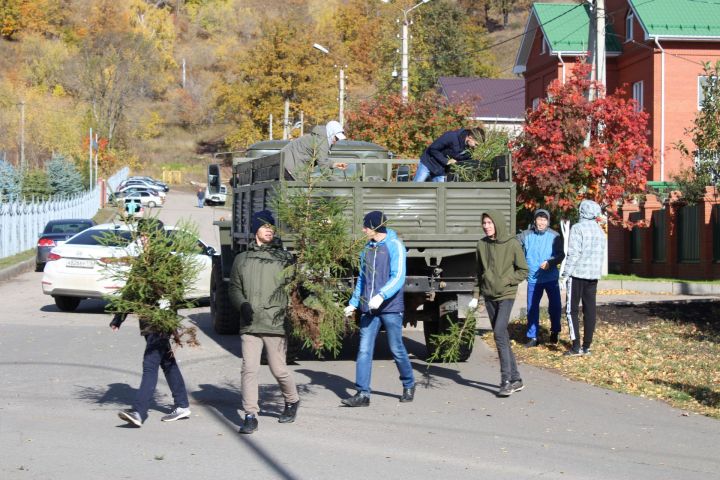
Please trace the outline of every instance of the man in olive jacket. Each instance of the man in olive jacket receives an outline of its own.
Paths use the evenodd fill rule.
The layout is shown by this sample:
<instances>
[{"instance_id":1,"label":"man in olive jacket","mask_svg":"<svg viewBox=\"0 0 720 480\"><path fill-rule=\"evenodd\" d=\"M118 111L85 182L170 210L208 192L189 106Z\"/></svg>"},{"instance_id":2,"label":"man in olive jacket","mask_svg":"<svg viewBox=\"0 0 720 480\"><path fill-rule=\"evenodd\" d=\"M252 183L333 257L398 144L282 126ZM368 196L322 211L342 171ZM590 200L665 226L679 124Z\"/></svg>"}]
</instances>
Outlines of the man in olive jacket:
<instances>
[{"instance_id":1,"label":"man in olive jacket","mask_svg":"<svg viewBox=\"0 0 720 480\"><path fill-rule=\"evenodd\" d=\"M280 386L285 402L285 408L279 419L279 423L292 423L295 419L300 401L295 382L286 365L286 313L289 299L284 288L287 282L286 268L292 263L292 255L283 249L279 239L275 239L275 222L271 212L265 210L252 214L251 230L255 235L255 241L251 242L247 250L238 254L233 263L229 292L232 304L241 314L241 325L240 329L243 360L241 374L242 400L245 417L240 433L251 434L258 429L257 415L259 411L258 400L259 393L258 378L262 351L264 347L271 372Z\"/></svg>"},{"instance_id":2,"label":"man in olive jacket","mask_svg":"<svg viewBox=\"0 0 720 480\"><path fill-rule=\"evenodd\" d=\"M484 297L485 305L492 326L501 368L501 382L498 396L505 397L524 388L523 382L517 369L516 360L511 348L508 327L511 312L519 283L526 279L529 270L522 247L515 237L507 233L505 217L498 211L490 210L482 213L482 226L486 236L479 241L477 246L479 293ZM468 306L473 309L477 308L477 294Z\"/></svg>"}]
</instances>

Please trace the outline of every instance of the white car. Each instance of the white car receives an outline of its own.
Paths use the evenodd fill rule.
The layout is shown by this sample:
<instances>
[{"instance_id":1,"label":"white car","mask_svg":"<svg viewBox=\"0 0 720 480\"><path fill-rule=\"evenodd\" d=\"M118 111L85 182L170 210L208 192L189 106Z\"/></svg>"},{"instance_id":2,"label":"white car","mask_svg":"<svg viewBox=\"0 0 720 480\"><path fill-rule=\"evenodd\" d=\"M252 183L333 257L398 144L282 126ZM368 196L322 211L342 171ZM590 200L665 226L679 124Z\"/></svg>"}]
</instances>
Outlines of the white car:
<instances>
[{"instance_id":1,"label":"white car","mask_svg":"<svg viewBox=\"0 0 720 480\"><path fill-rule=\"evenodd\" d=\"M162 198L158 195L154 195L151 191L137 191L127 195L122 198L123 202L126 204L131 201L133 202L140 203L144 207L154 208L160 206L164 203Z\"/></svg>"},{"instance_id":2,"label":"white car","mask_svg":"<svg viewBox=\"0 0 720 480\"><path fill-rule=\"evenodd\" d=\"M166 192L165 187L161 186L149 181L141 180L130 179L123 182L122 181L118 187L118 191L119 190L129 187L139 187L157 191L160 192Z\"/></svg>"},{"instance_id":3,"label":"white car","mask_svg":"<svg viewBox=\"0 0 720 480\"><path fill-rule=\"evenodd\" d=\"M132 193L145 191L160 197L164 201L167 194L161 190L153 189L146 187L134 185L126 185L118 188L114 195L119 198L124 197Z\"/></svg>"},{"instance_id":4,"label":"white car","mask_svg":"<svg viewBox=\"0 0 720 480\"><path fill-rule=\"evenodd\" d=\"M119 290L124 284L112 279L105 265L112 259L129 255L133 249L126 244L113 246L103 245L102 239L106 233L115 232L121 237L129 241L131 237L131 233L125 224L101 224L83 231L72 237L65 243L56 247L49 253L42 280L43 293L53 297L58 308L63 311L74 311L82 299L95 298L102 298ZM210 281L212 270L212 258L215 253L214 249L198 239L198 245L203 252L196 255L200 266L200 272L187 299L200 299L210 297ZM166 230L173 231L173 227L165 226Z\"/></svg>"}]
</instances>

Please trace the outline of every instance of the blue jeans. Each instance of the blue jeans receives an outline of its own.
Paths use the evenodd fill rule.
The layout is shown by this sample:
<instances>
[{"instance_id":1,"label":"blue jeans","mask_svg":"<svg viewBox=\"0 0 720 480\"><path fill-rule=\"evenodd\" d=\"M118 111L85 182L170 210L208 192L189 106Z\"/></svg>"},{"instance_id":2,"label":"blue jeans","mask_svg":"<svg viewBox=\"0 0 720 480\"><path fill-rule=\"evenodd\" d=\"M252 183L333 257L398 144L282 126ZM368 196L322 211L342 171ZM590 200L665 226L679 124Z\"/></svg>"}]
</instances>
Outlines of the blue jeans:
<instances>
[{"instance_id":1,"label":"blue jeans","mask_svg":"<svg viewBox=\"0 0 720 480\"><path fill-rule=\"evenodd\" d=\"M537 338L539 326L539 318L540 302L544 292L548 294L548 308L551 324L551 332L555 333L559 333L561 329L561 313L562 309L561 302L561 296L558 281L554 281L543 283L527 283L527 338Z\"/></svg>"},{"instance_id":2,"label":"blue jeans","mask_svg":"<svg viewBox=\"0 0 720 480\"><path fill-rule=\"evenodd\" d=\"M158 369L162 368L164 374L173 396L175 407L189 408L189 404L185 384L171 347L169 338L160 334L152 333L145 336L146 344L143 361L143 370L141 382L133 408L144 420L147 416L149 404L153 397L158 379Z\"/></svg>"},{"instance_id":3,"label":"blue jeans","mask_svg":"<svg viewBox=\"0 0 720 480\"><path fill-rule=\"evenodd\" d=\"M389 345L396 365L400 374L400 379L404 388L411 388L415 385L413 369L406 349L403 343L402 328L402 313L383 313L377 314L363 313L360 320L360 344L356 364L356 389L361 394L369 397L372 366L375 342L381 323L384 325Z\"/></svg>"},{"instance_id":4,"label":"blue jeans","mask_svg":"<svg viewBox=\"0 0 720 480\"><path fill-rule=\"evenodd\" d=\"M426 182L429 177L431 182L445 182L446 178L446 175L435 176L431 173L427 167L421 163L419 163L413 182Z\"/></svg>"}]
</instances>

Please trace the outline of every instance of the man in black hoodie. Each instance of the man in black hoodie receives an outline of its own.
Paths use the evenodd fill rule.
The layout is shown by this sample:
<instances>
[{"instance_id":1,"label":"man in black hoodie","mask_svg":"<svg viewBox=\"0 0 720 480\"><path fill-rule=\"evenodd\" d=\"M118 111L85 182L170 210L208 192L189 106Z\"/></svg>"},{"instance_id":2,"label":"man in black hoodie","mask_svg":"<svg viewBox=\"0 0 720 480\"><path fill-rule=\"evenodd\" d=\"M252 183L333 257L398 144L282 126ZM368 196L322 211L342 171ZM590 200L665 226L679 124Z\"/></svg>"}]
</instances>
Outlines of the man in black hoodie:
<instances>
[{"instance_id":1,"label":"man in black hoodie","mask_svg":"<svg viewBox=\"0 0 720 480\"><path fill-rule=\"evenodd\" d=\"M424 182L429 179L433 182L445 182L448 166L460 162L466 162L471 160L471 149L475 147L479 141L484 141L484 131L478 127L471 129L461 129L447 132L433 142L424 152L421 157L413 182Z\"/></svg>"}]
</instances>

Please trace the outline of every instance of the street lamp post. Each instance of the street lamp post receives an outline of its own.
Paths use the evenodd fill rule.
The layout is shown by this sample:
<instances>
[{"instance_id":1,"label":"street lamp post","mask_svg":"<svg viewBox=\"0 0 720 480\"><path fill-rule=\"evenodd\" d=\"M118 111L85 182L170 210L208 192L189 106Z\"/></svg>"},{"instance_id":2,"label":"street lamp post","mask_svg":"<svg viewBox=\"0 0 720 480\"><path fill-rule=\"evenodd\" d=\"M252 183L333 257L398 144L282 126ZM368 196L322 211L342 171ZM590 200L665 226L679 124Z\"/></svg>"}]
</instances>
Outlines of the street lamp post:
<instances>
[{"instance_id":1,"label":"street lamp post","mask_svg":"<svg viewBox=\"0 0 720 480\"><path fill-rule=\"evenodd\" d=\"M345 88L345 75L344 70L345 66L341 63L335 65L335 67L339 69L339 123L344 127L344 110ZM327 48L320 44L316 43L312 46L318 50L325 54L333 56Z\"/></svg>"},{"instance_id":2,"label":"street lamp post","mask_svg":"<svg viewBox=\"0 0 720 480\"><path fill-rule=\"evenodd\" d=\"M401 35L402 46L401 49L401 95L403 103L407 103L409 95L409 27L411 23L409 17L409 13L413 10L424 4L429 2L431 0L423 0L411 7L406 9L399 9L403 12L403 17ZM381 0L385 3L389 3L389 0Z\"/></svg>"}]
</instances>

